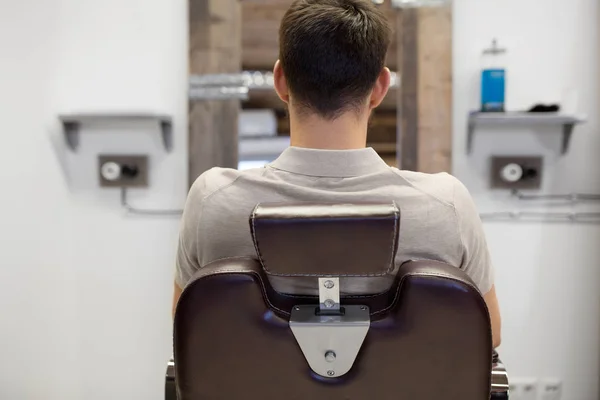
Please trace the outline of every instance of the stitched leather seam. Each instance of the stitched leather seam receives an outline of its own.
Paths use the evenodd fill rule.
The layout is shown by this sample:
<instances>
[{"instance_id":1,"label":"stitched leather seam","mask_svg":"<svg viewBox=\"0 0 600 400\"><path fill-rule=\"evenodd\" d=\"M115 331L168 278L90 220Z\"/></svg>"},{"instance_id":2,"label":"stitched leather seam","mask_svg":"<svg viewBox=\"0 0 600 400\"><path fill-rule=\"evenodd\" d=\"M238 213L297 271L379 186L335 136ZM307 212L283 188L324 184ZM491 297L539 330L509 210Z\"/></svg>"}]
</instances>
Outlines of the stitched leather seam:
<instances>
[{"instance_id":1,"label":"stitched leather seam","mask_svg":"<svg viewBox=\"0 0 600 400\"><path fill-rule=\"evenodd\" d=\"M388 292L383 292L385 293L381 293L372 295L344 295L343 294L342 299L365 299L370 298L381 297L385 296ZM285 297L296 299L306 299L315 298L318 296L314 295L295 295L278 292L279 295Z\"/></svg>"},{"instance_id":2,"label":"stitched leather seam","mask_svg":"<svg viewBox=\"0 0 600 400\"><path fill-rule=\"evenodd\" d=\"M394 252L394 248L398 239L398 227L397 225L400 218L399 216L399 212L396 208L396 211L394 211L394 228L392 234L391 249L390 247L391 258L389 267L386 273L386 274L390 274L394 270L395 264L394 266L394 261L396 253Z\"/></svg>"},{"instance_id":3,"label":"stitched leather seam","mask_svg":"<svg viewBox=\"0 0 600 400\"><path fill-rule=\"evenodd\" d=\"M221 275L226 275L230 273L243 274L251 274L258 278L259 284L263 298L266 302L270 308L274 309L286 315L290 315L290 311L285 311L275 306L270 300L265 288L264 283L260 276L257 272L250 270L246 270L237 268L239 269L223 269L216 272L211 273L199 276L194 282L201 280L201 279L215 277Z\"/></svg>"},{"instance_id":4,"label":"stitched leather seam","mask_svg":"<svg viewBox=\"0 0 600 400\"><path fill-rule=\"evenodd\" d=\"M475 286L468 282L456 278L446 274L419 272L404 274L397 286L394 298L387 307L377 311L372 312L371 315L376 315L387 312L395 306L399 297L399 294L407 277L422 276L436 277L443 278L462 283L479 292ZM259 278L261 290L264 299L270 308L274 309L285 315L290 315L290 311L285 311L275 306L270 300L263 282L259 274L254 271L251 271L237 268L239 269L224 269L216 272L200 275L192 282L190 284L204 278L208 278L224 274L232 273L245 274L251 274Z\"/></svg>"},{"instance_id":5,"label":"stitched leather seam","mask_svg":"<svg viewBox=\"0 0 600 400\"><path fill-rule=\"evenodd\" d=\"M260 203L258 203L254 208L251 215L252 233L255 250L259 259L259 261L265 271L265 272L269 273L269 271L262 257L262 255L260 251L260 247L258 243L258 239L255 226L256 212L260 205Z\"/></svg>"},{"instance_id":6,"label":"stitched leather seam","mask_svg":"<svg viewBox=\"0 0 600 400\"><path fill-rule=\"evenodd\" d=\"M426 273L421 272L417 273L409 273L402 276L401 280L398 284L396 292L394 298L387 307L381 310L372 313L372 315L377 315L389 311L393 307L394 307L397 302L399 295L401 289L407 277L420 276L438 277L452 280L456 282L466 283L469 286L474 289L478 292L478 290L473 285L468 282L463 281L449 275L436 273Z\"/></svg>"},{"instance_id":7,"label":"stitched leather seam","mask_svg":"<svg viewBox=\"0 0 600 400\"><path fill-rule=\"evenodd\" d=\"M459 278L441 273L421 273L419 274L425 275L429 275L446 277L451 279L465 284L476 290L477 292L481 294L478 287L470 281ZM447 266L449 265L441 261L424 259L419 259L417 260L411 260L414 262L424 261L430 264L435 264L443 266Z\"/></svg>"},{"instance_id":8,"label":"stitched leather seam","mask_svg":"<svg viewBox=\"0 0 600 400\"><path fill-rule=\"evenodd\" d=\"M385 272L381 273L363 274L338 274L334 273L326 274L303 274L297 273L299 274L290 273L286 274L269 272L266 268L265 270L268 274L272 276L283 277L339 277L348 278L353 277L357 278L382 277L386 276L389 273Z\"/></svg>"}]
</instances>

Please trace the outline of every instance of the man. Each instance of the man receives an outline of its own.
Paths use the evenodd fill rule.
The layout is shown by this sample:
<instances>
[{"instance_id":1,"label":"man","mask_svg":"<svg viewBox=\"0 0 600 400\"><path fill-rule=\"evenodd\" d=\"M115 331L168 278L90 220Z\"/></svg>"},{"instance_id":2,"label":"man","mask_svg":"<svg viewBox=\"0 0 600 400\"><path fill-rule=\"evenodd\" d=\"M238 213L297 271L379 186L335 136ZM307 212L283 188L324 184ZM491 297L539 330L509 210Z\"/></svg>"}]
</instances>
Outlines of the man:
<instances>
[{"instance_id":1,"label":"man","mask_svg":"<svg viewBox=\"0 0 600 400\"><path fill-rule=\"evenodd\" d=\"M401 227L396 267L409 260L422 259L438 260L462 269L471 277L484 296L491 315L494 347L500 344L500 316L494 285L492 267L480 219L468 191L458 180L447 174L430 175L391 168L370 148L365 148L370 113L383 101L390 84L390 71L383 66L390 40L390 31L385 16L368 0L296 0L285 15L280 27L280 58L274 68L275 90L289 108L291 146L277 160L263 168L244 171L214 168L200 176L190 190L184 213L177 257L174 308L183 288L197 269L217 259L235 256L256 256L247 219L258 202L326 202L395 201L401 210ZM291 284L288 277L271 281L277 290L305 294L315 290L308 281ZM345 289L349 293L375 289L357 281Z\"/></svg>"}]
</instances>

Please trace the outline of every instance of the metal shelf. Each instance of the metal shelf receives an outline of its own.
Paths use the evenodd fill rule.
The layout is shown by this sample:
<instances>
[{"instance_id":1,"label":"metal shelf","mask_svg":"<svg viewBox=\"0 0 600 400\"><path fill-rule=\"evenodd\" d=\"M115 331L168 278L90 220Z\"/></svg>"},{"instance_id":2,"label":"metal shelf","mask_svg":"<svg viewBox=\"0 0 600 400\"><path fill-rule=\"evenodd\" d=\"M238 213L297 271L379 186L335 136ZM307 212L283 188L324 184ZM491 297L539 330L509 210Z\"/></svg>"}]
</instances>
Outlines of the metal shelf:
<instances>
[{"instance_id":1,"label":"metal shelf","mask_svg":"<svg viewBox=\"0 0 600 400\"><path fill-rule=\"evenodd\" d=\"M75 114L65 114L58 116L62 124L67 144L71 150L76 151L79 145L79 134L82 125L100 123L112 121L122 122L139 121L156 121L160 126L163 144L166 151L170 152L172 148L172 117L164 115L149 113L134 113L130 114L124 113L106 113L90 114L79 113Z\"/></svg>"},{"instance_id":2,"label":"metal shelf","mask_svg":"<svg viewBox=\"0 0 600 400\"><path fill-rule=\"evenodd\" d=\"M518 112L496 113L470 112L468 121L467 154L471 154L476 125L499 126L541 126L546 125L559 126L563 126L563 137L561 154L565 154L568 150L573 130L576 125L586 122L585 118L557 113L536 113Z\"/></svg>"}]
</instances>

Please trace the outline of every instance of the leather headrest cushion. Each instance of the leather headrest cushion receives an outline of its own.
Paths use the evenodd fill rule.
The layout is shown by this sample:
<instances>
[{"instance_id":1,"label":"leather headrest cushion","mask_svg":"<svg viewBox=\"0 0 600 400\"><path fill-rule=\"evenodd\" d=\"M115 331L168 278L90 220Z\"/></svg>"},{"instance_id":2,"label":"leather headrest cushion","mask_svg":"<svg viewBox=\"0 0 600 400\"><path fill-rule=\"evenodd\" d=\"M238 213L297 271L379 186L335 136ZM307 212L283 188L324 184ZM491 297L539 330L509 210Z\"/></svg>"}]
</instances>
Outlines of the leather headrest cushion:
<instances>
[{"instance_id":1,"label":"leather headrest cushion","mask_svg":"<svg viewBox=\"0 0 600 400\"><path fill-rule=\"evenodd\" d=\"M394 203L332 204L258 204L249 219L254 242L259 259L265 271L270 275L283 276L384 276L394 270L394 260L397 248L400 219L400 211Z\"/></svg>"}]
</instances>

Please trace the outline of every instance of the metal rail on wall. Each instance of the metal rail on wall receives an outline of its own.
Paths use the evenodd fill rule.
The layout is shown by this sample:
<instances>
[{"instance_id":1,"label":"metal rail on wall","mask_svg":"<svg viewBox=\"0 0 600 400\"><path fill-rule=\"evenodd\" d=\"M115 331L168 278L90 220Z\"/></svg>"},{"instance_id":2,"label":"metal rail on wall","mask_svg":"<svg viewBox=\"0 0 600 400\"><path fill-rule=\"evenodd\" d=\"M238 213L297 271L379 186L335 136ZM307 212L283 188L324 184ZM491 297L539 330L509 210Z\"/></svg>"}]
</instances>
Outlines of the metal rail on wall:
<instances>
[{"instance_id":1,"label":"metal rail on wall","mask_svg":"<svg viewBox=\"0 0 600 400\"><path fill-rule=\"evenodd\" d=\"M565 194L525 194L518 191L513 191L512 194L514 198L515 196L518 200L527 201L543 201L545 200L554 202L555 201L566 201L570 203L595 202L600 201L600 194L573 193Z\"/></svg>"},{"instance_id":2,"label":"metal rail on wall","mask_svg":"<svg viewBox=\"0 0 600 400\"><path fill-rule=\"evenodd\" d=\"M504 221L532 222L549 223L575 223L596 224L600 224L600 212L538 212L528 211L526 212L519 211L515 212L493 212L480 214L481 221L495 221L499 222Z\"/></svg>"},{"instance_id":3,"label":"metal rail on wall","mask_svg":"<svg viewBox=\"0 0 600 400\"><path fill-rule=\"evenodd\" d=\"M525 221L547 223L577 223L600 224L600 212L564 212L542 211L502 211L498 212L482 213L480 216L483 221ZM555 205L555 206L567 204L573 205L583 203L596 202L600 202L600 194L571 193L565 194L527 194L517 191L513 191L511 195L519 201L532 203L539 202L546 205Z\"/></svg>"},{"instance_id":4,"label":"metal rail on wall","mask_svg":"<svg viewBox=\"0 0 600 400\"><path fill-rule=\"evenodd\" d=\"M189 80L189 100L247 100L251 91L270 91L274 90L274 78L272 72L254 71L245 71L235 74L222 74L192 75ZM391 87L395 88L399 87L399 77L397 73L392 72L391 81Z\"/></svg>"}]
</instances>

